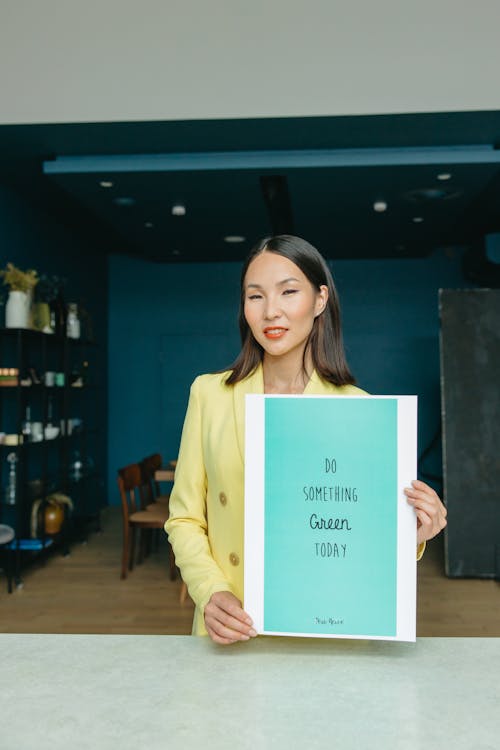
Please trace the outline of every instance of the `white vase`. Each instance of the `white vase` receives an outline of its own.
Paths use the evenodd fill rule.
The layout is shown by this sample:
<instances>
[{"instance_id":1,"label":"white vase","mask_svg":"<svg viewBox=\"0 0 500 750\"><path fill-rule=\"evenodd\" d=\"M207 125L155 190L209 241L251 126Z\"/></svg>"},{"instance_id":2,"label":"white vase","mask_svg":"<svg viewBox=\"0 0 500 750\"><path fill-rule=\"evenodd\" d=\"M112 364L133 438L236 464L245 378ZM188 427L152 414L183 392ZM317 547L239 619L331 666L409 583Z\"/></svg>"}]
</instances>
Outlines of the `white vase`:
<instances>
[{"instance_id":1,"label":"white vase","mask_svg":"<svg viewBox=\"0 0 500 750\"><path fill-rule=\"evenodd\" d=\"M30 296L26 292L18 291L10 291L7 301L5 311L6 316L5 321L6 328L28 328L30 305Z\"/></svg>"}]
</instances>

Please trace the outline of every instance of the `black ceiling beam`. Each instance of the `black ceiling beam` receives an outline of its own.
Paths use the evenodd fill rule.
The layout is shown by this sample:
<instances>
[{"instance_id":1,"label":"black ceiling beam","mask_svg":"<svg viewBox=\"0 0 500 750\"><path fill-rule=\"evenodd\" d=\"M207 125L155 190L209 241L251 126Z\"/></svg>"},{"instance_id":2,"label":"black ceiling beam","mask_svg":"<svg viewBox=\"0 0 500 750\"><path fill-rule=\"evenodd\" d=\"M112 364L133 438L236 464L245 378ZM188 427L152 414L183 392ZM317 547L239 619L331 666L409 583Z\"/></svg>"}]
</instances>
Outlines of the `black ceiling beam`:
<instances>
[{"instance_id":1,"label":"black ceiling beam","mask_svg":"<svg viewBox=\"0 0 500 750\"><path fill-rule=\"evenodd\" d=\"M260 183L261 189L268 212L273 235L286 234L294 234L294 225L292 209L287 179L285 176L277 175L260 176Z\"/></svg>"}]
</instances>

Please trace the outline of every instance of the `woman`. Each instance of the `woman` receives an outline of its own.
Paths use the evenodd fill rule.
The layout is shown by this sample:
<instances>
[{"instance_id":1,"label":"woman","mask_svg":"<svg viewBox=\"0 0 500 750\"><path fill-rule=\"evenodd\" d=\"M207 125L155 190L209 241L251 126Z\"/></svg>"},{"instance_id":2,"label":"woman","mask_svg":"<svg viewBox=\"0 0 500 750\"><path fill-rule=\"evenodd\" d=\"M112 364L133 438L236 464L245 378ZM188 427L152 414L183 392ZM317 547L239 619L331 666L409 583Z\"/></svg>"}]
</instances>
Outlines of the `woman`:
<instances>
[{"instance_id":1,"label":"woman","mask_svg":"<svg viewBox=\"0 0 500 750\"><path fill-rule=\"evenodd\" d=\"M242 348L238 357L228 371L198 377L192 385L176 470L176 479L170 500L170 517L165 526L184 580L196 606L192 634L208 634L216 643L227 644L256 636L251 619L243 609L244 404L246 393L360 395L365 393L355 386L344 355L338 298L331 274L325 261L313 246L298 237L282 235L260 241L253 249L242 270L239 320ZM421 556L425 542L444 528L446 511L436 493L423 482L415 481L405 492L417 515L417 557Z\"/></svg>"}]
</instances>

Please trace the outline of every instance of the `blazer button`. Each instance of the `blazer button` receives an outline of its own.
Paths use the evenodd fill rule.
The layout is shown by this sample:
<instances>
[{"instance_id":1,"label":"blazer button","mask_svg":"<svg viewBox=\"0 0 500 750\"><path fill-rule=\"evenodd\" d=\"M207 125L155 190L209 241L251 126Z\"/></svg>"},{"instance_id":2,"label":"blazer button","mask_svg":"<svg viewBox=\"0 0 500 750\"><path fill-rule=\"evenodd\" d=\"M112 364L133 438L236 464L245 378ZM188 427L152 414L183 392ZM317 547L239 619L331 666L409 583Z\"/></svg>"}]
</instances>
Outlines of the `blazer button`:
<instances>
[{"instance_id":1,"label":"blazer button","mask_svg":"<svg viewBox=\"0 0 500 750\"><path fill-rule=\"evenodd\" d=\"M234 566L238 566L240 561L239 560L239 556L235 553L231 553L229 556L230 563Z\"/></svg>"},{"instance_id":2,"label":"blazer button","mask_svg":"<svg viewBox=\"0 0 500 750\"><path fill-rule=\"evenodd\" d=\"M225 493L224 492L220 492L219 495L219 499L222 506L226 506L227 502L227 497Z\"/></svg>"}]
</instances>

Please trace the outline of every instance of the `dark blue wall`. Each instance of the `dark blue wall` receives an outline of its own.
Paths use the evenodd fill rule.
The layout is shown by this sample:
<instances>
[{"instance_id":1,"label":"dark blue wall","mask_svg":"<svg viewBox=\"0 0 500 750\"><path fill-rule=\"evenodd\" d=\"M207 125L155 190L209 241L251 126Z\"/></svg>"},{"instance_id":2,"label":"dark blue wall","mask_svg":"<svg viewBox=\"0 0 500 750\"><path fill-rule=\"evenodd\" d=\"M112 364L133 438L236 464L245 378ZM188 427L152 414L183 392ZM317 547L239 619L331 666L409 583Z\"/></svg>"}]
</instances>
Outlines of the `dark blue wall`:
<instances>
[{"instance_id":1,"label":"dark blue wall","mask_svg":"<svg viewBox=\"0 0 500 750\"><path fill-rule=\"evenodd\" d=\"M115 469L158 450L166 459L176 456L191 381L199 373L221 369L232 361L238 351L237 314L240 264L156 265L114 255L110 260L109 324L109 495L111 504L118 502ZM419 394L419 448L422 452L440 425L438 288L464 286L459 251L447 250L423 260L336 261L332 266L342 302L346 346L350 363L360 386L375 394ZM437 452L426 464L431 471L440 473L440 456Z\"/></svg>"},{"instance_id":2,"label":"dark blue wall","mask_svg":"<svg viewBox=\"0 0 500 750\"><path fill-rule=\"evenodd\" d=\"M108 447L108 501L117 504L116 468L158 450L165 458L176 457L190 383L197 374L222 368L232 361L240 348L236 321L240 263L157 265L114 255L109 260L109 300L108 295L108 262L102 247L79 237L79 232L62 226L20 194L0 185L0 266L10 261L22 267L67 276L67 300L82 300L92 315L97 342L95 376L102 385L109 381L108 404L104 395L97 396L102 417L102 436L106 436L106 417L110 417L108 445L97 445L97 452L104 458ZM419 447L422 452L440 425L438 289L463 287L460 251L436 251L432 257L422 260L338 261L332 264L342 303L346 346L350 363L360 385L372 393L419 394ZM425 467L436 473L440 473L440 457L437 451Z\"/></svg>"},{"instance_id":3,"label":"dark blue wall","mask_svg":"<svg viewBox=\"0 0 500 750\"><path fill-rule=\"evenodd\" d=\"M109 393L109 486L110 502L118 502L116 483L116 469L157 451L166 459L176 457L190 383L198 373L219 369L231 362L238 352L237 317L239 274L239 264L206 264L156 265L113 255L110 259L109 357L110 388Z\"/></svg>"},{"instance_id":4,"label":"dark blue wall","mask_svg":"<svg viewBox=\"0 0 500 750\"><path fill-rule=\"evenodd\" d=\"M0 265L3 269L9 261L22 268L34 268L41 274L57 275L66 279L65 296L67 302L73 301L82 303L91 315L95 337L103 351L107 349L107 308L108 266L105 251L99 244L98 235L91 241L81 239L78 227L74 224L71 230L54 219L50 214L39 208L17 191L0 185ZM2 291L6 292L7 288L2 286Z\"/></svg>"}]
</instances>

